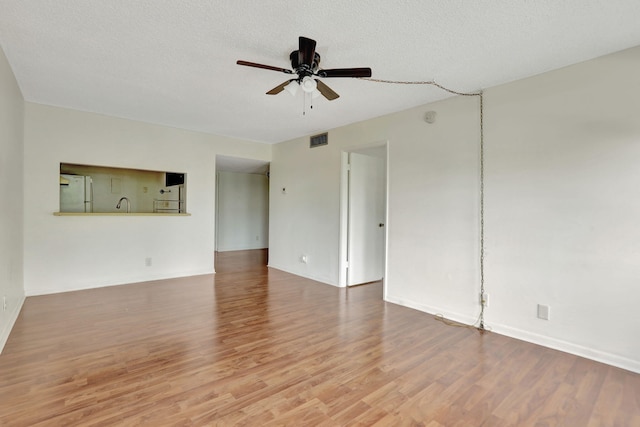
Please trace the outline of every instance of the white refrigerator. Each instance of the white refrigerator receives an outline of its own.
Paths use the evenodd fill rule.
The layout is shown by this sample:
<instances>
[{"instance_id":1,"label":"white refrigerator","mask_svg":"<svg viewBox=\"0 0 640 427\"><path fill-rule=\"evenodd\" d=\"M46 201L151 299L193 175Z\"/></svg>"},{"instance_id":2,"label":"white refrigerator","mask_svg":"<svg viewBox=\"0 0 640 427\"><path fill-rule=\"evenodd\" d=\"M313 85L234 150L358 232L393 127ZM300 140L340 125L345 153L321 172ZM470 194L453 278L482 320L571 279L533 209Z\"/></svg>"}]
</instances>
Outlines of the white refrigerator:
<instances>
[{"instance_id":1,"label":"white refrigerator","mask_svg":"<svg viewBox=\"0 0 640 427\"><path fill-rule=\"evenodd\" d=\"M92 180L90 176L71 175L67 174L60 174L60 212L93 212L93 189Z\"/></svg>"}]
</instances>

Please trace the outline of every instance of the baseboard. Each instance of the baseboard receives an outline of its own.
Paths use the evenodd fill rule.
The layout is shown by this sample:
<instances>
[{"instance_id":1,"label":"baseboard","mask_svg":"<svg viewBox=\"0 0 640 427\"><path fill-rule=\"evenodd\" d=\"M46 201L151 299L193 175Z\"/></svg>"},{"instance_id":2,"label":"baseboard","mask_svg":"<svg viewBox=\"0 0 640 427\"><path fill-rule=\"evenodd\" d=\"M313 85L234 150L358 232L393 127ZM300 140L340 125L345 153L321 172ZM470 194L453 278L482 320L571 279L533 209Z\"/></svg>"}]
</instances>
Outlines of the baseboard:
<instances>
[{"instance_id":1,"label":"baseboard","mask_svg":"<svg viewBox=\"0 0 640 427\"><path fill-rule=\"evenodd\" d=\"M640 373L640 361L634 360L621 356L582 346L569 342L503 325L491 323L489 326L493 332L506 336L539 345L557 350L613 366L633 372Z\"/></svg>"},{"instance_id":2,"label":"baseboard","mask_svg":"<svg viewBox=\"0 0 640 427\"><path fill-rule=\"evenodd\" d=\"M5 326L0 335L0 352L1 354L7 341L24 304L25 298L23 295L15 306L13 311L7 315L7 322Z\"/></svg>"},{"instance_id":3,"label":"baseboard","mask_svg":"<svg viewBox=\"0 0 640 427\"><path fill-rule=\"evenodd\" d=\"M325 278L315 277L312 275L308 275L302 274L298 272L291 271L285 268L280 267L272 264L268 264L267 267L275 269L291 274L322 283L336 287L340 287L339 285L326 280Z\"/></svg>"},{"instance_id":4,"label":"baseboard","mask_svg":"<svg viewBox=\"0 0 640 427\"><path fill-rule=\"evenodd\" d=\"M511 327L504 325L492 323L486 323L486 327L492 332L509 337L589 359L640 374L640 361L582 346L569 342ZM434 315L441 314L446 318L454 321L466 324L474 324L477 319L464 314L442 310L436 307L420 304L400 298L388 295L385 299L386 301L421 311Z\"/></svg>"},{"instance_id":5,"label":"baseboard","mask_svg":"<svg viewBox=\"0 0 640 427\"><path fill-rule=\"evenodd\" d=\"M460 323L471 325L475 323L477 319L477 317L470 316L463 314L440 309L436 307L417 303L390 295L386 295L385 301L400 305L406 307L414 309L434 315L441 315L445 318Z\"/></svg>"},{"instance_id":6,"label":"baseboard","mask_svg":"<svg viewBox=\"0 0 640 427\"><path fill-rule=\"evenodd\" d=\"M223 247L216 249L216 252L225 252L251 250L256 250L269 249L263 245L256 245L255 247L253 246L235 246Z\"/></svg>"},{"instance_id":7,"label":"baseboard","mask_svg":"<svg viewBox=\"0 0 640 427\"><path fill-rule=\"evenodd\" d=\"M211 269L212 270L200 271L192 271L167 274L150 275L142 277L131 277L116 281L107 283L85 283L62 289L34 289L26 288L25 292L27 296L34 296L54 294L92 289L114 286L118 286L130 284L148 282L152 281L176 279L186 277L213 274L215 270Z\"/></svg>"}]
</instances>

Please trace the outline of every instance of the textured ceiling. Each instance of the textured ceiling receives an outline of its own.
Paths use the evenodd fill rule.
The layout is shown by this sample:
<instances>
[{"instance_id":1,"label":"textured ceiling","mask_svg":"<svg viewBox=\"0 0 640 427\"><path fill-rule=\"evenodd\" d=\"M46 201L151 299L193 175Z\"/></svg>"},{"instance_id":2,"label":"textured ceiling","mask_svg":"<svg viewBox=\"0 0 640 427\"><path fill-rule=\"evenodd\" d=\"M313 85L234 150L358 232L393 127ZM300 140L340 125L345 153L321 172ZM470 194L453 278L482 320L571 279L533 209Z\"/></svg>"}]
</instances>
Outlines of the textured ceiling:
<instances>
[{"instance_id":1,"label":"textured ceiling","mask_svg":"<svg viewBox=\"0 0 640 427\"><path fill-rule=\"evenodd\" d=\"M237 59L290 68L289 53L297 48L298 35L316 39L323 68L372 67L373 78L396 80L433 80L459 91L473 91L526 77L640 44L640 0L480 0L470 1L432 0L217 1L205 0L0 0L0 41L26 100L210 133L272 143L314 133L441 99L449 95L429 86L387 85L354 79L324 79L327 84L342 96L338 100L315 99L313 109L305 108L303 94L267 96L265 92L289 78L283 73L235 65Z\"/></svg>"}]
</instances>

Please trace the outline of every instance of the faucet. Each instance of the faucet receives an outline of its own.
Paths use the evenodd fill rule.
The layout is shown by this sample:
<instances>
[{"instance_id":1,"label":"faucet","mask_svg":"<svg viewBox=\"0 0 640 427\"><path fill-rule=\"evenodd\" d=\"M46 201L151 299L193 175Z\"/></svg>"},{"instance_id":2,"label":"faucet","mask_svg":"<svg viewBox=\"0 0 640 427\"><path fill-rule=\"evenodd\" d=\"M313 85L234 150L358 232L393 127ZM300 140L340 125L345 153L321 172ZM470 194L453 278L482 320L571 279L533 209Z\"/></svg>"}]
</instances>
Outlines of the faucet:
<instances>
[{"instance_id":1,"label":"faucet","mask_svg":"<svg viewBox=\"0 0 640 427\"><path fill-rule=\"evenodd\" d=\"M121 208L121 204L123 200L127 202L127 213L130 213L130 202L128 198L126 197L121 197L116 206L116 209L120 209Z\"/></svg>"}]
</instances>

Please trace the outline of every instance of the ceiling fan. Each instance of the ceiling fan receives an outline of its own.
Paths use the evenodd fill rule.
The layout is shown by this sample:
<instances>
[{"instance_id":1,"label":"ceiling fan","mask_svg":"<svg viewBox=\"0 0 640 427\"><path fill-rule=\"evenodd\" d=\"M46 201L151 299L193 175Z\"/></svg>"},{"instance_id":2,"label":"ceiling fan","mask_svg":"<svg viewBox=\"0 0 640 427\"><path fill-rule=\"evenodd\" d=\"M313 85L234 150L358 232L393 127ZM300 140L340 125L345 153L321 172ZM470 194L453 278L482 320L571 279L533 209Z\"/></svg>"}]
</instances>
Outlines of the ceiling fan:
<instances>
[{"instance_id":1,"label":"ceiling fan","mask_svg":"<svg viewBox=\"0 0 640 427\"><path fill-rule=\"evenodd\" d=\"M268 95L274 95L279 93L286 89L294 95L299 86L305 92L315 94L319 93L329 100L337 99L339 95L319 79L313 77L325 78L346 77L358 78L365 77L371 77L371 68L350 68L328 69L319 69L320 55L315 51L316 41L302 36L299 39L299 49L291 52L290 56L291 66L293 70L245 61L239 59L236 64L281 72L288 74L296 74L297 77L286 81L267 92Z\"/></svg>"}]
</instances>

